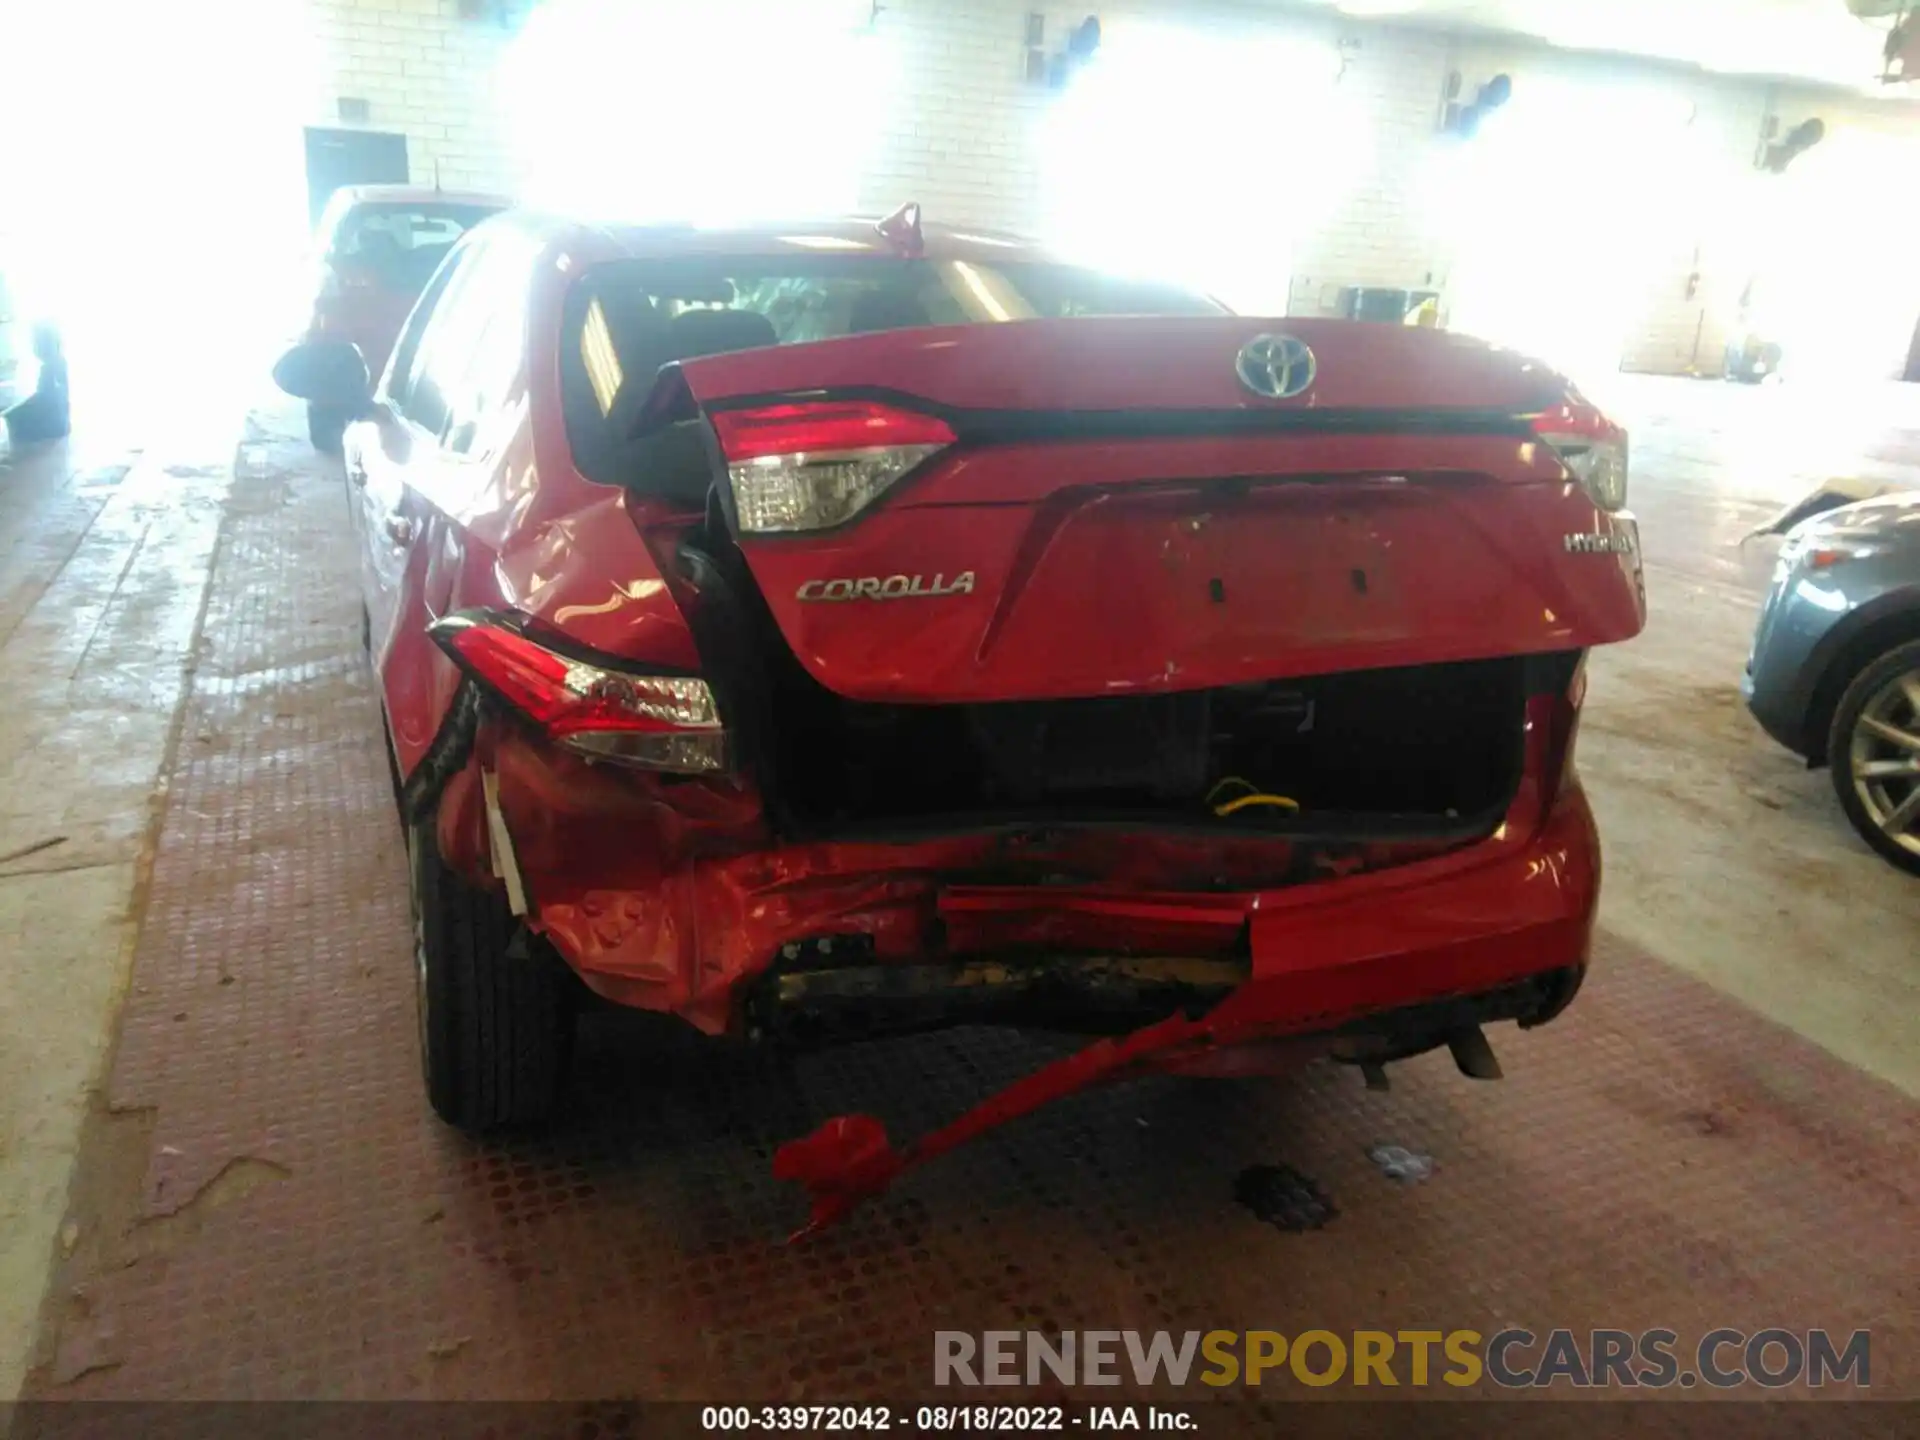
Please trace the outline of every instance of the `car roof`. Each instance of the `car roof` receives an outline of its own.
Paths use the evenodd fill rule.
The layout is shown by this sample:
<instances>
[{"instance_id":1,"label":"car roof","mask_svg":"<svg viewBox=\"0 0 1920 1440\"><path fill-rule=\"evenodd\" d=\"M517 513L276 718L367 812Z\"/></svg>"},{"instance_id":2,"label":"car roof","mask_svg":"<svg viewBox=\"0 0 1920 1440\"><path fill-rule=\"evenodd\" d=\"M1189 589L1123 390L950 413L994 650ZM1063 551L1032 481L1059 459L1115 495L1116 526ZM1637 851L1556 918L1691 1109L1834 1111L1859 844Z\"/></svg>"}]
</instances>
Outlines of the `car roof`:
<instances>
[{"instance_id":1,"label":"car roof","mask_svg":"<svg viewBox=\"0 0 1920 1440\"><path fill-rule=\"evenodd\" d=\"M750 225L652 224L597 224L572 217L517 210L488 223L514 225L555 252L569 255L576 264L591 264L614 260L711 255L831 254L893 256L901 251L878 230L879 217L816 218L783 223L762 221ZM924 256L934 259L986 262L1015 259L1031 261L1054 258L1045 248L1028 239L982 227L925 223L921 228Z\"/></svg>"},{"instance_id":2,"label":"car roof","mask_svg":"<svg viewBox=\"0 0 1920 1440\"><path fill-rule=\"evenodd\" d=\"M481 205L504 209L512 204L510 197L481 191L451 190L433 186L420 186L401 184L359 184L339 187L329 201L329 208L343 208L368 204L438 204Z\"/></svg>"}]
</instances>

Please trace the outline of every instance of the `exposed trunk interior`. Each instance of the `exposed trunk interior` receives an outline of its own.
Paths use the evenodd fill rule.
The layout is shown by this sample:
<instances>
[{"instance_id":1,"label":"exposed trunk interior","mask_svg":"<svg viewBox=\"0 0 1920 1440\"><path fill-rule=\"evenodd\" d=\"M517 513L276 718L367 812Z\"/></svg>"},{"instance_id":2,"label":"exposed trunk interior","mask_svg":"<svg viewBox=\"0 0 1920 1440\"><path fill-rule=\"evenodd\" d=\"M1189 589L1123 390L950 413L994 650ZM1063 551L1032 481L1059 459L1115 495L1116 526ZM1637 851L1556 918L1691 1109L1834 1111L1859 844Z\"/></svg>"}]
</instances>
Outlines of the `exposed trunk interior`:
<instances>
[{"instance_id":1,"label":"exposed trunk interior","mask_svg":"<svg viewBox=\"0 0 1920 1440\"><path fill-rule=\"evenodd\" d=\"M1339 675L1162 696L954 706L883 706L844 701L817 687L787 692L800 745L783 758L783 799L798 815L818 825L858 825L937 816L1047 819L1131 815L1259 829L1288 823L1297 812L1278 804L1252 804L1220 817L1213 808L1253 794L1291 799L1301 815L1459 818L1504 809L1516 783L1524 694L1517 660Z\"/></svg>"},{"instance_id":2,"label":"exposed trunk interior","mask_svg":"<svg viewBox=\"0 0 1920 1440\"><path fill-rule=\"evenodd\" d=\"M1505 813L1522 774L1526 696L1556 680L1541 677L1541 658L1522 657L1334 674L1173 694L1012 703L921 705L874 704L844 699L814 681L784 642L737 552L723 539L709 550L693 543L681 549L683 572L698 592L694 625L724 710L780 828L797 836L885 835L985 825L1117 823L1233 832L1366 838L1461 836L1491 829ZM1221 815L1218 808L1251 795L1285 798L1298 808L1255 800Z\"/></svg>"}]
</instances>

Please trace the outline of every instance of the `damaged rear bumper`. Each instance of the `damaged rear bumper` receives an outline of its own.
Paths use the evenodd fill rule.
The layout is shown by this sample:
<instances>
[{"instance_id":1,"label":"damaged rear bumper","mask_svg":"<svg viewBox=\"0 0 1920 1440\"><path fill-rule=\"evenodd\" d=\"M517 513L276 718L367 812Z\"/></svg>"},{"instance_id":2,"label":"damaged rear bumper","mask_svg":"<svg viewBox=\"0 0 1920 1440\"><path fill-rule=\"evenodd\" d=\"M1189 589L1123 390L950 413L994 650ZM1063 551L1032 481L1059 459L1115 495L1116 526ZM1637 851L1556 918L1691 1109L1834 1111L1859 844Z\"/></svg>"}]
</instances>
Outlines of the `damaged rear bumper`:
<instances>
[{"instance_id":1,"label":"damaged rear bumper","mask_svg":"<svg viewBox=\"0 0 1920 1440\"><path fill-rule=\"evenodd\" d=\"M1088 1086L1145 1072L1235 1073L1330 1052L1371 1065L1443 1044L1484 1043L1479 1026L1508 1019L1529 1027L1553 1018L1570 1001L1584 974L1595 892L1591 826L1583 801L1561 806L1537 846L1439 889L1356 895L1342 903L1275 907L1252 916L1247 978L1233 985L1219 965L1177 976L1182 1002L1162 1017L1118 1037L1102 1039L990 1096L945 1126L895 1150L881 1121L869 1115L839 1116L776 1154L775 1174L805 1187L811 1216L796 1238L832 1224L902 1175L993 1128ZM1098 968L1099 984L1145 981L1148 992L1173 978L1157 966L1131 970L1117 963ZM962 986L978 981L964 971L947 978Z\"/></svg>"},{"instance_id":2,"label":"damaged rear bumper","mask_svg":"<svg viewBox=\"0 0 1920 1440\"><path fill-rule=\"evenodd\" d=\"M1562 795L1536 836L1490 862L1462 868L1438 885L1432 872L1456 856L1354 879L1312 894L1313 886L1263 897L1250 918L1250 977L1208 1008L1176 1011L1123 1036L1100 1040L994 1094L946 1126L895 1150L879 1120L863 1114L836 1118L777 1154L775 1174L804 1185L812 1201L808 1232L833 1223L907 1171L989 1130L1092 1084L1154 1071L1230 1070L1235 1057L1292 1041L1299 1052L1334 1050L1356 1060L1413 1053L1495 1020L1512 1019L1527 1027L1551 1019L1570 1001L1584 974L1599 877L1596 836L1586 801L1577 787Z\"/></svg>"},{"instance_id":3,"label":"damaged rear bumper","mask_svg":"<svg viewBox=\"0 0 1920 1440\"><path fill-rule=\"evenodd\" d=\"M1326 845L1300 835L1233 836L1092 828L939 834L901 843L847 841L781 845L765 832L753 797L698 783L660 794L516 738L490 735L447 786L439 805L443 851L492 872L481 773L495 772L502 819L530 900L528 918L593 989L616 1003L675 1014L712 1035L778 1027L808 1008L823 1012L869 1000L911 1029L948 1007L958 1020L1025 1020L1020 1009L1051 1011L1070 1028L1122 1029L1190 1003L1336 971L1373 974L1380 1008L1477 989L1579 960L1599 883L1597 844L1578 785L1564 788L1545 815L1538 776L1558 768L1532 752L1503 822L1472 835ZM1074 993L1084 1002L1084 1025L1060 1014ZM1532 724L1529 752L1545 749L1544 724Z\"/></svg>"},{"instance_id":4,"label":"damaged rear bumper","mask_svg":"<svg viewBox=\"0 0 1920 1440\"><path fill-rule=\"evenodd\" d=\"M982 1132L1087 1085L1136 1073L1271 1070L1271 1057L1327 1052L1370 1064L1432 1048L1492 1020L1537 1025L1563 1009L1584 971L1600 876L1592 815L1576 782L1563 787L1547 807L1535 777L1553 767L1530 763L1504 823L1483 839L1373 868L1269 888L1171 891L1126 886L1130 865L1166 879L1181 864L1231 872L1236 842L1069 833L1053 840L1063 870L1100 873L1109 847L1113 881L1101 885L956 883L1006 860L1007 836L946 836L908 846L848 844L778 848L676 864L677 847L740 828L725 796L698 789L672 811L604 804L608 790L584 774L581 791L604 802L599 814L569 802L567 772L505 744L489 745L448 789L442 829L485 825L475 769L498 770L498 793L531 894L530 919L595 990L621 1003L679 1014L706 1031L830 1039L982 1020L1104 1032L1106 1037L990 1097L947 1126L897 1151L875 1118L847 1115L781 1150L776 1171L810 1190L815 1225L828 1223L905 1171Z\"/></svg>"}]
</instances>

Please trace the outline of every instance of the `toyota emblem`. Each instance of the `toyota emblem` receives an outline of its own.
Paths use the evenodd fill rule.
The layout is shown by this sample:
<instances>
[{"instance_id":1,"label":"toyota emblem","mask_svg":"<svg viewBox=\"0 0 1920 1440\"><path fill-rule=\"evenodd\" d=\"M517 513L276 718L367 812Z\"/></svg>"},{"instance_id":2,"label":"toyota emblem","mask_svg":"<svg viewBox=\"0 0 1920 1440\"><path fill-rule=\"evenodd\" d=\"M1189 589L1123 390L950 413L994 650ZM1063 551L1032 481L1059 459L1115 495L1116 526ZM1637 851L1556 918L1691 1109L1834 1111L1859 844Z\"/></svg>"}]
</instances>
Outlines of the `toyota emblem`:
<instances>
[{"instance_id":1,"label":"toyota emblem","mask_svg":"<svg viewBox=\"0 0 1920 1440\"><path fill-rule=\"evenodd\" d=\"M1252 339L1239 350L1235 365L1237 377L1249 391L1267 398L1284 399L1299 395L1309 388L1316 376L1316 360L1310 348L1296 337L1282 334L1262 334Z\"/></svg>"}]
</instances>

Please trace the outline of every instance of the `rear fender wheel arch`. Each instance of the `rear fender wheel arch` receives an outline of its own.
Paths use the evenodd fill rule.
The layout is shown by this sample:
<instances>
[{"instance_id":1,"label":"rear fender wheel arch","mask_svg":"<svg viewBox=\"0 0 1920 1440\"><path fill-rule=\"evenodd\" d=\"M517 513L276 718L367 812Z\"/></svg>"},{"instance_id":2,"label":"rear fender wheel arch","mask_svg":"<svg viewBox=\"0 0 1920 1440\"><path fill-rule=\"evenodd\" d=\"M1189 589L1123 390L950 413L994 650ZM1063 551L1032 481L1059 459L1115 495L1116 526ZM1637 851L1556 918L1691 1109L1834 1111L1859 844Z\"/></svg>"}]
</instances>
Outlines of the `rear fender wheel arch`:
<instances>
[{"instance_id":1,"label":"rear fender wheel arch","mask_svg":"<svg viewBox=\"0 0 1920 1440\"><path fill-rule=\"evenodd\" d=\"M1841 695L1830 724L1826 746L1834 789L1847 818L1868 845L1898 868L1920 876L1920 698L1920 638L1893 646L1859 671ZM1896 772L1901 764L1914 767L1910 781ZM1885 740L1880 734L1907 736L1907 740Z\"/></svg>"},{"instance_id":2,"label":"rear fender wheel arch","mask_svg":"<svg viewBox=\"0 0 1920 1440\"><path fill-rule=\"evenodd\" d=\"M1863 670L1895 647L1920 638L1920 588L1911 592L1887 597L1886 608L1859 612L1859 619L1841 635L1829 654L1819 657L1818 677L1808 693L1803 731L1809 765L1827 764L1834 719L1844 694Z\"/></svg>"},{"instance_id":3,"label":"rear fender wheel arch","mask_svg":"<svg viewBox=\"0 0 1920 1440\"><path fill-rule=\"evenodd\" d=\"M444 1121L472 1135L539 1125L551 1119L561 1099L573 1049L576 999L566 967L549 948L535 940L512 913L502 887L478 887L447 865L440 855L434 815L414 819L408 829L416 1004L422 1073L430 1105Z\"/></svg>"}]
</instances>

